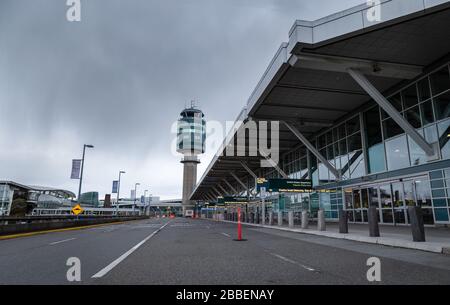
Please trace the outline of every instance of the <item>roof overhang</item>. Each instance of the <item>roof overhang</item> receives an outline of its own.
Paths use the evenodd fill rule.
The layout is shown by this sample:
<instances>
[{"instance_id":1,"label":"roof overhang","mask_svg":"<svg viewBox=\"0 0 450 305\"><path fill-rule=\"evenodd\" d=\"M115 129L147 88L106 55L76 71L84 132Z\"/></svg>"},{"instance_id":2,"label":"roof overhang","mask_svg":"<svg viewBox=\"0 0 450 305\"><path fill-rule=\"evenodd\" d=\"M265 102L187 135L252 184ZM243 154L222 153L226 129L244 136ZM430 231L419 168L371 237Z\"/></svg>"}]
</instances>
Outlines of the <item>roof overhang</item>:
<instances>
[{"instance_id":1,"label":"roof overhang","mask_svg":"<svg viewBox=\"0 0 450 305\"><path fill-rule=\"evenodd\" d=\"M364 4L342 12L312 22L296 21L290 31L289 42L282 44L249 99L247 105L238 118L238 127L230 132L216 155L213 159L191 195L191 200L203 200L212 187L221 182L224 189L229 189L223 182L224 178L233 183L232 172L245 182L250 173L240 163L245 162L251 171L257 171L260 167L261 155L250 157L227 156L223 153L227 147L236 143L236 137L242 122L271 120L290 121L295 123L306 137L311 137L332 126L338 121L353 114L369 103L371 99L346 71L350 68L360 70L379 91L387 95L403 84L421 75L427 67L449 55L450 43L446 29L450 29L450 1L434 0L391 0L380 2L381 21L369 21L367 14L368 6ZM299 140L284 126L280 123L280 156L301 146ZM245 152L249 151L248 140Z\"/></svg>"}]
</instances>

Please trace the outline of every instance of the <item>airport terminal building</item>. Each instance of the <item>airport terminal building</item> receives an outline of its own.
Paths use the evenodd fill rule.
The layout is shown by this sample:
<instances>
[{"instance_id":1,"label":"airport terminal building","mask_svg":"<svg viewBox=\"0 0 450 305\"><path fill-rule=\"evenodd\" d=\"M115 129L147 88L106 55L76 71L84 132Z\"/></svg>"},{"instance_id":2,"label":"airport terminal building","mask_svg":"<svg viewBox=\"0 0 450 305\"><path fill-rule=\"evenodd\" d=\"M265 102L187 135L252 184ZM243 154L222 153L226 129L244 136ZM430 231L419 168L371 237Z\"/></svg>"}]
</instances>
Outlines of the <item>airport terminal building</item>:
<instances>
[{"instance_id":1,"label":"airport terminal building","mask_svg":"<svg viewBox=\"0 0 450 305\"><path fill-rule=\"evenodd\" d=\"M239 128L232 131L196 186L191 195L192 200L212 202L221 196L245 196L257 198L255 187L257 178L312 179L313 190L305 193L271 193L270 200L272 209L286 211L308 209L312 215L320 208L325 210L326 219L337 220L340 210L348 211L350 222L367 223L369 205L378 207L380 224L408 225L407 206L414 205L422 207L425 224L432 225L450 224L450 38L450 1L434 0L384 0L376 9L365 4L312 22L296 21L289 33L289 41L282 44L236 121ZM236 145L238 132L249 121L259 122L278 121L280 162L274 167L262 168L260 161L268 156L237 156L224 153L227 147ZM249 151L252 140L250 134L247 138L245 151ZM372 11L378 9L380 19L374 20Z\"/></svg>"}]
</instances>

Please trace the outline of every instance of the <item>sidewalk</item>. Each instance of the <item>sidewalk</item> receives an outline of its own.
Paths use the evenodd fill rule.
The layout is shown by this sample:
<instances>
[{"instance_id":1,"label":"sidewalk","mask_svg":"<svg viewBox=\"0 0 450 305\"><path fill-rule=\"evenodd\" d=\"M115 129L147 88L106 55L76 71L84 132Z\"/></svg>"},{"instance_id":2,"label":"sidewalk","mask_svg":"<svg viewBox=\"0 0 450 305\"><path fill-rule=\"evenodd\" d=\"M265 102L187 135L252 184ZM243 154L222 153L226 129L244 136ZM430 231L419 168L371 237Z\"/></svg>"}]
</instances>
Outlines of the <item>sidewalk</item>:
<instances>
[{"instance_id":1,"label":"sidewalk","mask_svg":"<svg viewBox=\"0 0 450 305\"><path fill-rule=\"evenodd\" d=\"M374 244L418 250L437 253L450 254L450 228L425 228L426 242L413 242L412 237L411 228L406 226L392 226L380 225L380 233L381 237L369 237L369 230L367 224L349 224L349 234L343 234L339 233L339 227L338 223L327 223L326 227L326 231L320 231L316 230L316 224L311 223L308 229L302 229L297 225L292 228L290 228L285 225L281 227L277 225L266 225L246 223L242 223L243 225L257 227L314 235L332 238L349 240ZM219 220L228 223L237 223L233 221Z\"/></svg>"}]
</instances>

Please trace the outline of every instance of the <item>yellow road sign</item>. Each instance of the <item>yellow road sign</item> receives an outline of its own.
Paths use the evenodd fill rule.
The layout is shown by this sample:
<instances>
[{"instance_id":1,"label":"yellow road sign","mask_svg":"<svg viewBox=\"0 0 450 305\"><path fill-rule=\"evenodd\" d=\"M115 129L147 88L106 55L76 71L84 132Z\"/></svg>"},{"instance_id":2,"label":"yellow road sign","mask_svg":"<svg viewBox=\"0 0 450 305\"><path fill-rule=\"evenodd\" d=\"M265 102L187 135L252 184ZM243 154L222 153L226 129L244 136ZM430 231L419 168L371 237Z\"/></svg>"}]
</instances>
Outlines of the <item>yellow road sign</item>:
<instances>
[{"instance_id":1,"label":"yellow road sign","mask_svg":"<svg viewBox=\"0 0 450 305\"><path fill-rule=\"evenodd\" d=\"M72 208L72 213L76 215L82 214L81 213L85 210L78 204Z\"/></svg>"}]
</instances>

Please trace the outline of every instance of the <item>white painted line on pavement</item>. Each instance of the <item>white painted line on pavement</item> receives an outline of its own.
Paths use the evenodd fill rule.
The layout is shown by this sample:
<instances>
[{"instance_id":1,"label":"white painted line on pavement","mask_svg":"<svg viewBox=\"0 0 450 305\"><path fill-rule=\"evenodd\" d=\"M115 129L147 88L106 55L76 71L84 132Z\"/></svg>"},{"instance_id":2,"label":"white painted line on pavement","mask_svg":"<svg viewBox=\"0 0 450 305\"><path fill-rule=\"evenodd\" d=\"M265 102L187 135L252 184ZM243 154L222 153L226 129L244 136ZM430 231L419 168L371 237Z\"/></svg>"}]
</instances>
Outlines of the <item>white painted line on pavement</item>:
<instances>
[{"instance_id":1,"label":"white painted line on pavement","mask_svg":"<svg viewBox=\"0 0 450 305\"><path fill-rule=\"evenodd\" d=\"M143 240L126 252L114 261L104 268L97 273L92 276L91 278L100 278L107 274L110 271L120 263L124 260L141 246L165 227L172 221L169 221L158 229L153 232Z\"/></svg>"},{"instance_id":2,"label":"white painted line on pavement","mask_svg":"<svg viewBox=\"0 0 450 305\"><path fill-rule=\"evenodd\" d=\"M231 236L229 234L225 233L222 232L221 234L227 237L231 238Z\"/></svg>"},{"instance_id":3,"label":"white painted line on pavement","mask_svg":"<svg viewBox=\"0 0 450 305\"><path fill-rule=\"evenodd\" d=\"M304 265L290 259L275 253L270 253L271 255L276 257L284 261L294 264L303 268L309 271L313 271L312 272L316 271L315 269Z\"/></svg>"},{"instance_id":4,"label":"white painted line on pavement","mask_svg":"<svg viewBox=\"0 0 450 305\"><path fill-rule=\"evenodd\" d=\"M50 243L49 245L54 245L65 242L77 239L75 238L71 238L63 240Z\"/></svg>"}]
</instances>

